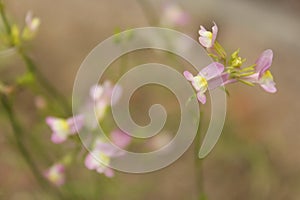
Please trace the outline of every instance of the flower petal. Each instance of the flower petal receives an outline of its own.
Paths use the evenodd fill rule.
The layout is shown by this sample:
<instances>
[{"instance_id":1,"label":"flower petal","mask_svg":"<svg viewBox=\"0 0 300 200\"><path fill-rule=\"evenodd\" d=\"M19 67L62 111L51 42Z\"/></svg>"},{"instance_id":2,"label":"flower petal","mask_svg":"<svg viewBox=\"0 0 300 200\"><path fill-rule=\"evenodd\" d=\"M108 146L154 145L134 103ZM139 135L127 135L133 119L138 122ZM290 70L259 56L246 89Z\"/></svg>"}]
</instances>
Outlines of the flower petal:
<instances>
[{"instance_id":1,"label":"flower petal","mask_svg":"<svg viewBox=\"0 0 300 200\"><path fill-rule=\"evenodd\" d=\"M215 89L215 88L226 85L227 84L232 83L238 81L235 79L229 79L229 74L225 73L224 73L219 76L213 78L208 81L208 86L209 90Z\"/></svg>"},{"instance_id":2,"label":"flower petal","mask_svg":"<svg viewBox=\"0 0 300 200\"><path fill-rule=\"evenodd\" d=\"M109 157L117 157L123 155L124 155L123 151L122 151L116 147L109 143L102 142L98 142L95 148L96 149L100 151L104 154Z\"/></svg>"},{"instance_id":3,"label":"flower petal","mask_svg":"<svg viewBox=\"0 0 300 200\"><path fill-rule=\"evenodd\" d=\"M58 144L62 143L67 140L68 135L57 132L53 132L51 136L51 141L56 144Z\"/></svg>"},{"instance_id":4,"label":"flower petal","mask_svg":"<svg viewBox=\"0 0 300 200\"><path fill-rule=\"evenodd\" d=\"M106 167L104 171L105 176L109 178L115 177L114 176L114 172L111 168L107 167Z\"/></svg>"},{"instance_id":5,"label":"flower petal","mask_svg":"<svg viewBox=\"0 0 300 200\"><path fill-rule=\"evenodd\" d=\"M47 170L45 171L44 176L51 182L57 186L60 186L64 184L65 182L65 166L62 164L59 163L55 164Z\"/></svg>"},{"instance_id":6,"label":"flower petal","mask_svg":"<svg viewBox=\"0 0 300 200\"><path fill-rule=\"evenodd\" d=\"M110 97L111 101L111 105L115 105L119 100L121 97L123 91L121 86L119 85L115 85L112 90L111 97ZM112 96L114 97L113 99ZM112 95L113 93L114 95Z\"/></svg>"},{"instance_id":7,"label":"flower petal","mask_svg":"<svg viewBox=\"0 0 300 200\"><path fill-rule=\"evenodd\" d=\"M198 91L197 96L198 101L202 103L203 104L207 103L206 102L206 98L205 94L204 94L200 92L199 93Z\"/></svg>"},{"instance_id":8,"label":"flower petal","mask_svg":"<svg viewBox=\"0 0 300 200\"><path fill-rule=\"evenodd\" d=\"M201 25L200 27L199 34L199 35L203 35L205 31L206 32L208 31L205 29L206 28Z\"/></svg>"},{"instance_id":9,"label":"flower petal","mask_svg":"<svg viewBox=\"0 0 300 200\"><path fill-rule=\"evenodd\" d=\"M96 159L94 157L90 152L86 157L85 160L85 165L89 170L93 170L98 168L100 164L100 162Z\"/></svg>"},{"instance_id":10,"label":"flower petal","mask_svg":"<svg viewBox=\"0 0 300 200\"><path fill-rule=\"evenodd\" d=\"M90 96L92 99L92 100L96 101L100 99L104 92L104 90L102 86L97 84L97 85L92 86L90 90Z\"/></svg>"},{"instance_id":11,"label":"flower petal","mask_svg":"<svg viewBox=\"0 0 300 200\"><path fill-rule=\"evenodd\" d=\"M219 75L221 75L224 70L224 65L220 63L216 62L214 62L210 64L206 67L201 70L199 74L205 78L205 79L209 80Z\"/></svg>"},{"instance_id":12,"label":"flower petal","mask_svg":"<svg viewBox=\"0 0 300 200\"><path fill-rule=\"evenodd\" d=\"M183 74L188 81L192 81L194 76L188 71L184 71L184 73Z\"/></svg>"},{"instance_id":13,"label":"flower petal","mask_svg":"<svg viewBox=\"0 0 300 200\"><path fill-rule=\"evenodd\" d=\"M266 50L260 55L260 56L256 62L256 66L255 68L256 70L259 74L259 78L269 69L272 64L273 56L273 51L270 49Z\"/></svg>"},{"instance_id":14,"label":"flower petal","mask_svg":"<svg viewBox=\"0 0 300 200\"><path fill-rule=\"evenodd\" d=\"M84 123L84 116L82 115L77 115L71 118L67 119L67 123L69 124L70 134L74 134L78 132L83 127Z\"/></svg>"},{"instance_id":15,"label":"flower petal","mask_svg":"<svg viewBox=\"0 0 300 200\"><path fill-rule=\"evenodd\" d=\"M261 87L267 92L272 93L276 93L277 92L277 88L275 87L275 83L273 82L271 83L265 84L261 84Z\"/></svg>"},{"instance_id":16,"label":"flower petal","mask_svg":"<svg viewBox=\"0 0 300 200\"><path fill-rule=\"evenodd\" d=\"M212 44L214 44L217 36L218 30L218 28L215 22L214 21L214 26L212 28Z\"/></svg>"},{"instance_id":17,"label":"flower petal","mask_svg":"<svg viewBox=\"0 0 300 200\"><path fill-rule=\"evenodd\" d=\"M267 70L259 80L258 82L262 88L266 91L270 93L275 93L277 90L275 86L275 81L274 83L273 77L270 71L268 69L268 72Z\"/></svg>"},{"instance_id":18,"label":"flower petal","mask_svg":"<svg viewBox=\"0 0 300 200\"><path fill-rule=\"evenodd\" d=\"M207 37L199 37L199 41L201 45L207 48L211 48L212 46L212 39L211 39Z\"/></svg>"},{"instance_id":19,"label":"flower petal","mask_svg":"<svg viewBox=\"0 0 300 200\"><path fill-rule=\"evenodd\" d=\"M67 120L59 118L51 117L47 117L46 120L46 122L53 132L56 132L63 135L68 135L70 131L69 125L67 121Z\"/></svg>"},{"instance_id":20,"label":"flower petal","mask_svg":"<svg viewBox=\"0 0 300 200\"><path fill-rule=\"evenodd\" d=\"M116 130L112 132L111 135L112 142L116 145L121 148L126 148L124 147L128 146L131 141L132 138L128 135L122 131L120 130Z\"/></svg>"}]
</instances>

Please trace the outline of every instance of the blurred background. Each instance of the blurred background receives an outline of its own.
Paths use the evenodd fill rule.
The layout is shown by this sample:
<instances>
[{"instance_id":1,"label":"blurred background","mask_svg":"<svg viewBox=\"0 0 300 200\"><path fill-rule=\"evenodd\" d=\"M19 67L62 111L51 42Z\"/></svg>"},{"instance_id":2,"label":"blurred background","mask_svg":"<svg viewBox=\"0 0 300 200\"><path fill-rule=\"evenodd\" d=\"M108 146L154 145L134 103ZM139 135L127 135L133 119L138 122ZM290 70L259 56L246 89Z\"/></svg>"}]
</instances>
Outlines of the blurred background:
<instances>
[{"instance_id":1,"label":"blurred background","mask_svg":"<svg viewBox=\"0 0 300 200\"><path fill-rule=\"evenodd\" d=\"M209 200L300 200L300 129L299 78L300 26L300 2L296 0L268 0L264 1L252 0L225 0L198 1L186 0L184 1L175 1L189 16L187 23L171 27L188 35L196 40L200 23L209 28L214 20L219 26L218 41L231 52L239 48L241 56L246 57L249 65L253 63L263 50L270 48L274 51L274 61L271 69L279 91L275 94L268 94L258 87L254 88L239 84L226 87L229 91L227 119L221 138L211 154L203 162L203 189ZM68 97L71 97L74 79L82 61L97 44L120 30L153 25L158 25L163 14L164 1L153 0L127 1L120 0L106 1L63 0L59 1L10 0L5 2L10 19L22 24L27 11L30 10L42 20L40 31L30 47L30 54L36 62L41 70L56 87ZM191 148L178 161L166 168L156 172L141 175L127 174L118 172L115 178L110 179L88 170L79 162L68 170L65 189L75 194L77 199L138 199L170 199L175 200L194 199L199 189L196 185L194 164L195 160L194 152ZM38 186L23 159L13 145L10 126L1 113L0 146L0 199L56 199ZM19 95L18 111L23 118L25 126L30 130L34 130L35 134L24 139L29 144L34 140L38 140L39 145L31 150L36 159L43 160L43 153L51 155L54 160L60 153L69 149L57 147L49 141L50 131L44 127L31 128L40 117L33 112L35 105L31 94L23 92ZM147 111L152 102L158 102L166 106L171 118L167 124L166 132L177 131L178 115L179 109L175 97L168 91L157 88L157 95L149 95L149 87L135 93L132 105L133 117L140 124L147 123ZM192 67L182 67L183 60L175 58L176 62L167 60L167 55L158 54L154 51L130 53L127 57L126 70L138 64L146 62L157 62L171 65L182 70ZM1 61L0 78L5 80L22 72L24 68L17 56L12 55ZM209 108L203 108L205 115L201 123L204 133L209 120ZM118 78L115 67L107 76L114 80ZM39 163L41 169L47 168L47 160ZM112 65L119 66L122 61L118 60Z\"/></svg>"}]
</instances>

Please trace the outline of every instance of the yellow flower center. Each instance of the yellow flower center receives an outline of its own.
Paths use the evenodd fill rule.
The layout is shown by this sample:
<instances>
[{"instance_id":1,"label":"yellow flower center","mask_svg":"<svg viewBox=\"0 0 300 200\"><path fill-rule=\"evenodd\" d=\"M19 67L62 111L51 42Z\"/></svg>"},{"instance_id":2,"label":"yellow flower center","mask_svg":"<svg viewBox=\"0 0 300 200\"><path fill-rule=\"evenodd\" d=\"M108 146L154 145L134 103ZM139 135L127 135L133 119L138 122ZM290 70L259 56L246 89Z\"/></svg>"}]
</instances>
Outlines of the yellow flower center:
<instances>
[{"instance_id":1,"label":"yellow flower center","mask_svg":"<svg viewBox=\"0 0 300 200\"><path fill-rule=\"evenodd\" d=\"M205 92L206 91L208 87L208 83L206 79L203 77L199 75L195 77L194 78L193 84L196 90L199 91Z\"/></svg>"},{"instance_id":2,"label":"yellow flower center","mask_svg":"<svg viewBox=\"0 0 300 200\"><path fill-rule=\"evenodd\" d=\"M56 122L55 120L53 127L55 130L56 131L59 133L64 134L68 134L70 130L69 124L68 124L66 120L57 120Z\"/></svg>"},{"instance_id":3,"label":"yellow flower center","mask_svg":"<svg viewBox=\"0 0 300 200\"><path fill-rule=\"evenodd\" d=\"M109 157L103 153L101 152L99 152L97 156L97 157L101 162L102 164L107 165L110 163L110 157Z\"/></svg>"},{"instance_id":4,"label":"yellow flower center","mask_svg":"<svg viewBox=\"0 0 300 200\"><path fill-rule=\"evenodd\" d=\"M270 71L268 70L263 74L262 79L269 79L273 80L273 77Z\"/></svg>"},{"instance_id":5,"label":"yellow flower center","mask_svg":"<svg viewBox=\"0 0 300 200\"><path fill-rule=\"evenodd\" d=\"M212 39L213 35L212 32L208 31L204 32L203 36L207 38Z\"/></svg>"},{"instance_id":6,"label":"yellow flower center","mask_svg":"<svg viewBox=\"0 0 300 200\"><path fill-rule=\"evenodd\" d=\"M241 57L238 57L234 59L232 63L233 67L239 67L243 64L242 59Z\"/></svg>"}]
</instances>

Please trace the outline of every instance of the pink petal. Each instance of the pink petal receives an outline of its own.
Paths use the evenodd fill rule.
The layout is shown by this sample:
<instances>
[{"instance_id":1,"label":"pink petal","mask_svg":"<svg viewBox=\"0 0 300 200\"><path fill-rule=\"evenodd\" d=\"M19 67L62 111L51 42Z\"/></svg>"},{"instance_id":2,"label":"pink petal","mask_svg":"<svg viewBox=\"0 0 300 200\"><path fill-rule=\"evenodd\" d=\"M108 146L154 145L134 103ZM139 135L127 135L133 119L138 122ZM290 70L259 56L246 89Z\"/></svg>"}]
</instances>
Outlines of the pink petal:
<instances>
[{"instance_id":1,"label":"pink petal","mask_svg":"<svg viewBox=\"0 0 300 200\"><path fill-rule=\"evenodd\" d=\"M217 36L218 30L218 28L215 22L214 21L214 26L212 28L212 47L214 44Z\"/></svg>"},{"instance_id":2,"label":"pink petal","mask_svg":"<svg viewBox=\"0 0 300 200\"><path fill-rule=\"evenodd\" d=\"M202 103L203 104L207 103L206 102L206 97L204 93L203 95L200 91L199 93L198 91L197 96L198 101Z\"/></svg>"},{"instance_id":3,"label":"pink petal","mask_svg":"<svg viewBox=\"0 0 300 200\"><path fill-rule=\"evenodd\" d=\"M199 35L203 35L203 33L207 31L205 28L206 27L200 26Z\"/></svg>"},{"instance_id":4,"label":"pink petal","mask_svg":"<svg viewBox=\"0 0 300 200\"><path fill-rule=\"evenodd\" d=\"M275 84L272 80L272 82L270 82L266 84L262 84L260 85L266 92L273 93L277 92L277 87L276 89Z\"/></svg>"},{"instance_id":5,"label":"pink petal","mask_svg":"<svg viewBox=\"0 0 300 200\"><path fill-rule=\"evenodd\" d=\"M215 88L226 85L227 84L232 83L238 81L235 79L229 79L229 74L225 73L224 73L221 75L213 78L208 81L208 86L209 90L215 89Z\"/></svg>"},{"instance_id":6,"label":"pink petal","mask_svg":"<svg viewBox=\"0 0 300 200\"><path fill-rule=\"evenodd\" d=\"M102 165L99 165L96 169L96 171L100 174L104 173L106 166L105 166L101 164Z\"/></svg>"},{"instance_id":7,"label":"pink petal","mask_svg":"<svg viewBox=\"0 0 300 200\"><path fill-rule=\"evenodd\" d=\"M59 118L51 117L47 117L46 119L46 123L50 126L51 130L54 123L54 121L58 119Z\"/></svg>"},{"instance_id":8,"label":"pink petal","mask_svg":"<svg viewBox=\"0 0 300 200\"><path fill-rule=\"evenodd\" d=\"M259 74L259 78L269 69L272 64L273 56L273 51L270 49L266 50L260 55L260 56L256 62L256 66L255 68L256 70Z\"/></svg>"},{"instance_id":9,"label":"pink petal","mask_svg":"<svg viewBox=\"0 0 300 200\"><path fill-rule=\"evenodd\" d=\"M57 132L53 132L51 136L51 141L56 144L59 144L64 142L65 140L66 142L67 136L67 135L58 134Z\"/></svg>"},{"instance_id":10,"label":"pink petal","mask_svg":"<svg viewBox=\"0 0 300 200\"><path fill-rule=\"evenodd\" d=\"M96 149L100 151L104 154L109 157L116 157L124 155L124 152L119 149L111 144L110 143L106 143L102 142L104 143L99 143L96 145Z\"/></svg>"},{"instance_id":11,"label":"pink petal","mask_svg":"<svg viewBox=\"0 0 300 200\"><path fill-rule=\"evenodd\" d=\"M122 131L120 130L116 130L112 132L111 135L112 142L116 145L121 148L123 148L127 146L128 146L131 141L132 138L128 135Z\"/></svg>"},{"instance_id":12,"label":"pink petal","mask_svg":"<svg viewBox=\"0 0 300 200\"><path fill-rule=\"evenodd\" d=\"M112 94L114 94L114 98L112 99L111 100L111 104L114 105L118 102L121 97L123 91L121 86L119 85L115 85L112 91L111 95L112 96ZM109 97L111 98L113 97L111 97Z\"/></svg>"},{"instance_id":13,"label":"pink petal","mask_svg":"<svg viewBox=\"0 0 300 200\"><path fill-rule=\"evenodd\" d=\"M199 37L199 41L201 45L207 48L211 48L212 46L212 40L209 38L203 37Z\"/></svg>"},{"instance_id":14,"label":"pink petal","mask_svg":"<svg viewBox=\"0 0 300 200\"><path fill-rule=\"evenodd\" d=\"M214 62L208 65L208 66L204 68L200 71L200 75L204 77L205 79L209 80L220 75L221 75L224 70L224 68L223 64L216 62Z\"/></svg>"},{"instance_id":15,"label":"pink petal","mask_svg":"<svg viewBox=\"0 0 300 200\"><path fill-rule=\"evenodd\" d=\"M96 160L90 152L86 157L85 160L85 165L89 170L93 170L97 168L98 166L99 168L100 163L97 159Z\"/></svg>"},{"instance_id":16,"label":"pink petal","mask_svg":"<svg viewBox=\"0 0 300 200\"><path fill-rule=\"evenodd\" d=\"M183 75L184 75L187 80L192 81L194 76L188 71L184 71Z\"/></svg>"},{"instance_id":17,"label":"pink petal","mask_svg":"<svg viewBox=\"0 0 300 200\"><path fill-rule=\"evenodd\" d=\"M90 96L94 102L95 101L96 101L100 99L103 94L104 90L103 92L103 87L101 85L95 84L97 85L93 85L90 89Z\"/></svg>"},{"instance_id":18,"label":"pink petal","mask_svg":"<svg viewBox=\"0 0 300 200\"><path fill-rule=\"evenodd\" d=\"M71 118L67 119L67 122L70 128L70 133L73 134L77 133L82 128L84 124L84 116L82 115L78 115L76 116L75 116Z\"/></svg>"},{"instance_id":19,"label":"pink petal","mask_svg":"<svg viewBox=\"0 0 300 200\"><path fill-rule=\"evenodd\" d=\"M111 168L107 167L106 168L104 171L105 176L109 178L115 177L114 176L114 172Z\"/></svg>"},{"instance_id":20,"label":"pink petal","mask_svg":"<svg viewBox=\"0 0 300 200\"><path fill-rule=\"evenodd\" d=\"M56 171L61 174L65 172L65 168L63 164L58 163L58 164L55 165Z\"/></svg>"},{"instance_id":21,"label":"pink petal","mask_svg":"<svg viewBox=\"0 0 300 200\"><path fill-rule=\"evenodd\" d=\"M64 184L65 182L65 166L62 164L58 163L49 168L49 169L45 171L44 176L51 182L57 186L60 186Z\"/></svg>"}]
</instances>

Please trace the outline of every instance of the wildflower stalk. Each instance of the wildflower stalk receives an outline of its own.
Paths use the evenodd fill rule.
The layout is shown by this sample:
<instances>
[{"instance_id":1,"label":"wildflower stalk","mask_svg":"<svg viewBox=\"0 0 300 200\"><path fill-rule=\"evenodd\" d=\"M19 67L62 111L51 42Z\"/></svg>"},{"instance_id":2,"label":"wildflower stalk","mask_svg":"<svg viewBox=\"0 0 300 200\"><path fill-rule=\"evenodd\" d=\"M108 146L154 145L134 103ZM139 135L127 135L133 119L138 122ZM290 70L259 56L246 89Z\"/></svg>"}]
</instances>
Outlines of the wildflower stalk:
<instances>
[{"instance_id":1,"label":"wildflower stalk","mask_svg":"<svg viewBox=\"0 0 300 200\"><path fill-rule=\"evenodd\" d=\"M14 111L8 97L6 95L2 94L1 95L1 101L5 115L6 115L11 125L16 142L16 145L20 153L23 157L25 161L26 162L35 178L42 188L49 190L53 192L61 199L63 199L62 195L57 189L53 188L43 176L41 172L39 170L37 166L23 142L23 132L24 128L21 125L19 121L18 121Z\"/></svg>"},{"instance_id":2,"label":"wildflower stalk","mask_svg":"<svg viewBox=\"0 0 300 200\"><path fill-rule=\"evenodd\" d=\"M2 0L0 0L0 12L1 18L3 22L5 29L7 33L7 35L9 35L10 37L11 33L11 27L9 23L5 14L4 8L4 4ZM11 43L11 38L10 41Z\"/></svg>"},{"instance_id":3,"label":"wildflower stalk","mask_svg":"<svg viewBox=\"0 0 300 200\"><path fill-rule=\"evenodd\" d=\"M67 99L51 84L37 68L35 63L34 62L26 53L22 46L17 46L18 50L17 52L24 62L29 73L31 73L45 90L50 93L52 98L57 101L57 100L61 103L62 107L66 113L67 114L73 113L72 112L71 107ZM13 39L11 33L12 33L11 28L11 26L8 20L5 12L4 5L2 0L0 0L0 15L5 28L6 32L9 37L9 41L11 46L13 46Z\"/></svg>"},{"instance_id":4,"label":"wildflower stalk","mask_svg":"<svg viewBox=\"0 0 300 200\"><path fill-rule=\"evenodd\" d=\"M194 150L195 158L195 167L196 173L195 171L196 177L196 197L197 199L201 198L200 199L205 196L204 189L204 182L203 175L204 177L203 168L203 159L199 159L198 155L201 144L201 137L202 139L201 132L201 120L198 129L197 134L195 138ZM202 117L203 113L201 111L200 113L200 119L202 119Z\"/></svg>"},{"instance_id":5,"label":"wildflower stalk","mask_svg":"<svg viewBox=\"0 0 300 200\"><path fill-rule=\"evenodd\" d=\"M137 2L144 14L150 26L156 26L158 24L159 20L156 13L155 12L155 11L151 5L150 6L147 0L137 0Z\"/></svg>"},{"instance_id":6,"label":"wildflower stalk","mask_svg":"<svg viewBox=\"0 0 300 200\"><path fill-rule=\"evenodd\" d=\"M36 66L32 59L28 56L24 50L20 48L18 52L21 57L23 60L29 72L32 73L37 80L42 86L46 91L50 93L52 98L55 99L59 99L60 102L65 113L68 114L72 113L72 111L69 103L67 99L54 87L40 71L38 71Z\"/></svg>"}]
</instances>

